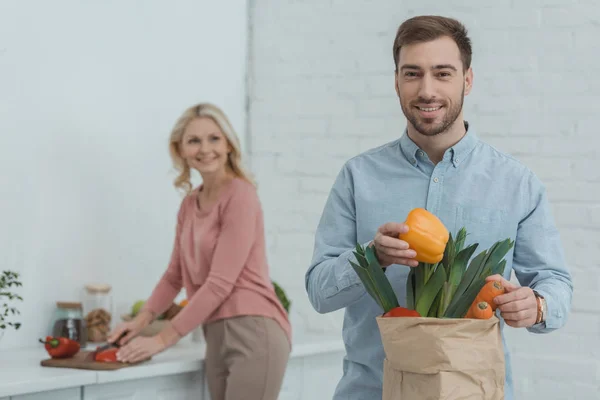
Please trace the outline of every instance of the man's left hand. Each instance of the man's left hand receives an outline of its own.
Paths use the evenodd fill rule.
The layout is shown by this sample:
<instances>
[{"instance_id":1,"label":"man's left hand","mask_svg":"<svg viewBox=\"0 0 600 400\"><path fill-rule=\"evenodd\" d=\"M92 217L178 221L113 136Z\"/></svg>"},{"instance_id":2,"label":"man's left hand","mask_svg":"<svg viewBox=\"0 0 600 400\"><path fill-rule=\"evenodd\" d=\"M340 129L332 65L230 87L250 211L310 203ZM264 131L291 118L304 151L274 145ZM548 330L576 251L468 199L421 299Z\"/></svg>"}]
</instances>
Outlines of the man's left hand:
<instances>
[{"instance_id":1,"label":"man's left hand","mask_svg":"<svg viewBox=\"0 0 600 400\"><path fill-rule=\"evenodd\" d=\"M537 301L534 293L532 289L528 287L519 287L499 275L494 275L486 278L486 281L495 280L501 282L505 289L505 294L496 296L494 300L501 312L501 314L507 325L517 328L524 327L529 327L534 325L537 319Z\"/></svg>"},{"instance_id":2,"label":"man's left hand","mask_svg":"<svg viewBox=\"0 0 600 400\"><path fill-rule=\"evenodd\" d=\"M117 355L117 360L122 362L133 363L147 359L160 352L166 348L165 344L161 339L159 334L153 337L136 337L118 350Z\"/></svg>"}]
</instances>

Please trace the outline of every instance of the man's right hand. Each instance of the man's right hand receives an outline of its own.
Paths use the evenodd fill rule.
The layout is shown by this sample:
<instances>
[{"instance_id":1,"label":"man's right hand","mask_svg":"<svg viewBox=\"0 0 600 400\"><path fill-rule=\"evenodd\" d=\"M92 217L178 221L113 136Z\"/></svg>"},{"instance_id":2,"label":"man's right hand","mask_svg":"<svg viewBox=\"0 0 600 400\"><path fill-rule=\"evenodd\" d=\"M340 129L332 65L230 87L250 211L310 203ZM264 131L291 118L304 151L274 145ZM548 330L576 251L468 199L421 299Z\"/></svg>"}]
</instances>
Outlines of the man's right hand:
<instances>
[{"instance_id":1,"label":"man's right hand","mask_svg":"<svg viewBox=\"0 0 600 400\"><path fill-rule=\"evenodd\" d=\"M409 244L405 241L398 239L399 234L408 232L409 228L406 224L389 222L379 227L374 240L375 253L379 262L382 267L386 267L392 264L399 264L414 267L418 266L418 261L414 259L416 252L409 248Z\"/></svg>"}]
</instances>

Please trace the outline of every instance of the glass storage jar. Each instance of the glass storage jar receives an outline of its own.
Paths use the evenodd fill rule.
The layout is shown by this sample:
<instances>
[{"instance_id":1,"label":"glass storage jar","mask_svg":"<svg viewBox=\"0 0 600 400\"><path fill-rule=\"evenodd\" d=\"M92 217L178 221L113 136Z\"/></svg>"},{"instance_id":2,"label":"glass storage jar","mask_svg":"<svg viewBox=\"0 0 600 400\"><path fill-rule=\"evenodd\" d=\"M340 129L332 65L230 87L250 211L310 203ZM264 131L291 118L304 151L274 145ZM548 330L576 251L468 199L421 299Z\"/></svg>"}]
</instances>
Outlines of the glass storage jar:
<instances>
[{"instance_id":1,"label":"glass storage jar","mask_svg":"<svg viewBox=\"0 0 600 400\"><path fill-rule=\"evenodd\" d=\"M83 317L82 304L78 302L57 302L56 307L51 324L51 335L55 337L65 337L77 341L83 348L87 343L87 331L85 321Z\"/></svg>"},{"instance_id":2,"label":"glass storage jar","mask_svg":"<svg viewBox=\"0 0 600 400\"><path fill-rule=\"evenodd\" d=\"M87 328L88 340L93 343L105 342L111 329L112 315L112 306L111 286L106 284L90 284L85 286L83 305L83 309Z\"/></svg>"}]
</instances>

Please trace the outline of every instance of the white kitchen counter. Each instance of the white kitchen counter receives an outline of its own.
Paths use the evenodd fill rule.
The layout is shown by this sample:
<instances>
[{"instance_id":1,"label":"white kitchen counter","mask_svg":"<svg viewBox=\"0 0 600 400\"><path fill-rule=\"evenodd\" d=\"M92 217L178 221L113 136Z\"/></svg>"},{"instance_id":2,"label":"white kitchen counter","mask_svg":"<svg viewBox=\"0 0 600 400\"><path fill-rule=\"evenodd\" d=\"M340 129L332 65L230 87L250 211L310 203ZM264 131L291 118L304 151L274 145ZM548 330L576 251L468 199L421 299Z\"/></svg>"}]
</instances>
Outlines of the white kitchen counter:
<instances>
[{"instance_id":1,"label":"white kitchen counter","mask_svg":"<svg viewBox=\"0 0 600 400\"><path fill-rule=\"evenodd\" d=\"M95 371L80 370L59 368L48 368L40 366L41 360L49 357L42 345L38 348L26 349L0 352L0 398L13 395L66 388L82 386L96 383L97 379Z\"/></svg>"},{"instance_id":2,"label":"white kitchen counter","mask_svg":"<svg viewBox=\"0 0 600 400\"><path fill-rule=\"evenodd\" d=\"M42 345L32 348L16 350L0 351L0 397L13 396L24 394L51 390L62 389L112 382L177 374L201 370L203 364L205 349L205 343L196 343L185 339L166 351L155 356L148 362L135 366L113 371L97 371L59 368L41 367L40 361L49 357ZM298 334L294 339L294 344L291 358L298 358L327 353L344 351L342 339L329 336Z\"/></svg>"}]
</instances>

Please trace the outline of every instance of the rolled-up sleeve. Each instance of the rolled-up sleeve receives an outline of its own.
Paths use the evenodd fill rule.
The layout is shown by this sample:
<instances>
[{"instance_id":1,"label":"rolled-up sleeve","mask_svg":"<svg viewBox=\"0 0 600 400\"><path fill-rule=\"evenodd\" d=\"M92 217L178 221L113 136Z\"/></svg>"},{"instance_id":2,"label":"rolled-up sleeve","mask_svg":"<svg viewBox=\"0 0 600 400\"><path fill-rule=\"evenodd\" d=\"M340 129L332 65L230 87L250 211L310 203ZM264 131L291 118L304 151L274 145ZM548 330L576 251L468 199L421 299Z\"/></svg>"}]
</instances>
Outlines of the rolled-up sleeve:
<instances>
[{"instance_id":1,"label":"rolled-up sleeve","mask_svg":"<svg viewBox=\"0 0 600 400\"><path fill-rule=\"evenodd\" d=\"M529 286L545 298L547 306L546 321L528 328L531 333L547 333L562 327L566 322L571 309L573 289L572 277L566 263L563 248L544 186L535 176L531 176L527 184L523 195L529 211L523 220L519 224L515 244L513 266L515 274L521 285Z\"/></svg>"}]
</instances>

